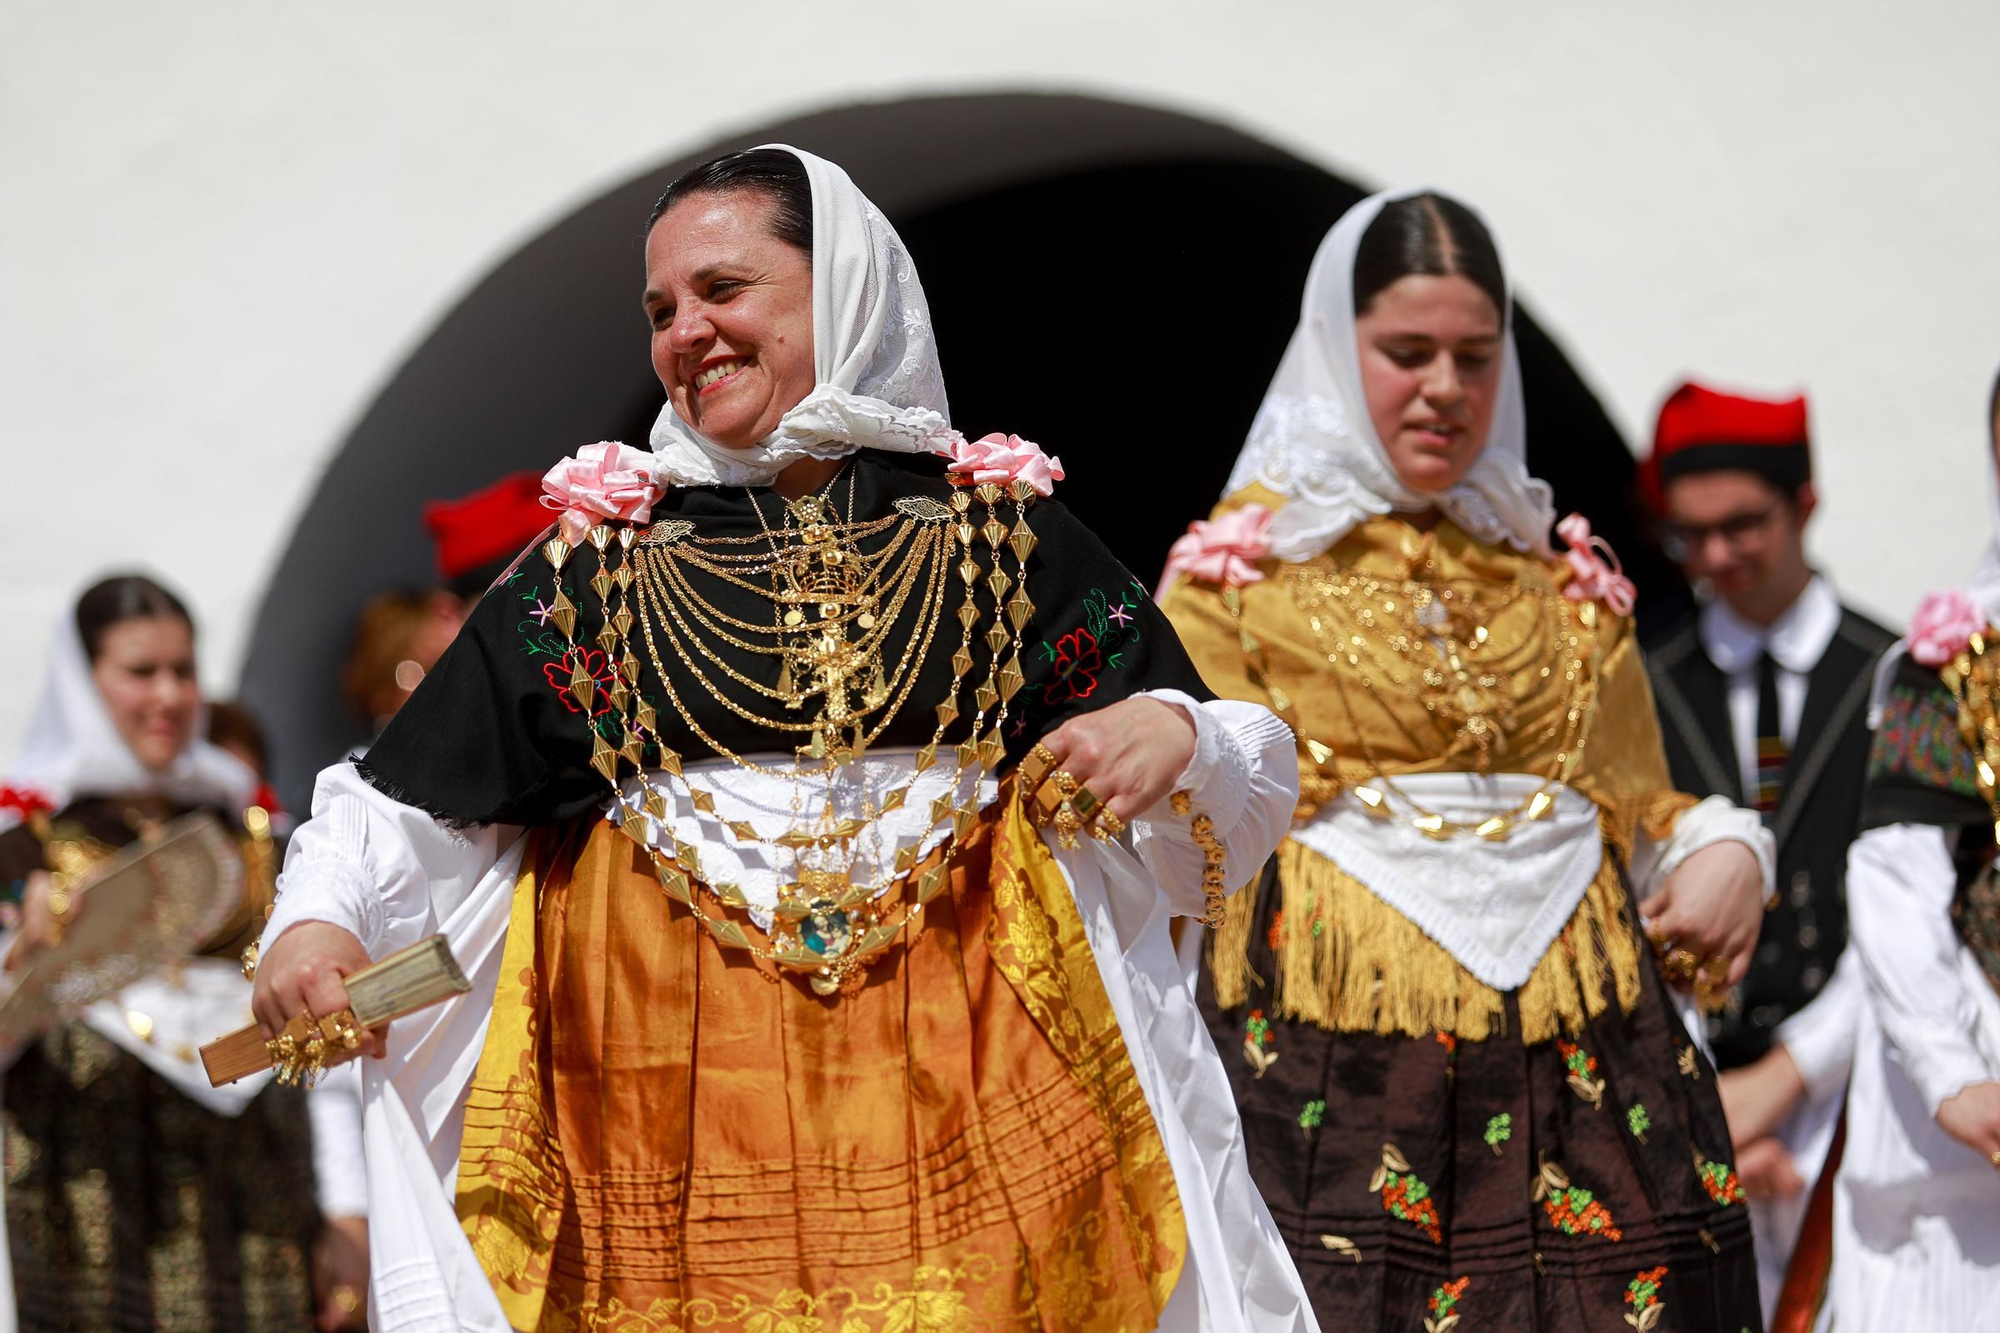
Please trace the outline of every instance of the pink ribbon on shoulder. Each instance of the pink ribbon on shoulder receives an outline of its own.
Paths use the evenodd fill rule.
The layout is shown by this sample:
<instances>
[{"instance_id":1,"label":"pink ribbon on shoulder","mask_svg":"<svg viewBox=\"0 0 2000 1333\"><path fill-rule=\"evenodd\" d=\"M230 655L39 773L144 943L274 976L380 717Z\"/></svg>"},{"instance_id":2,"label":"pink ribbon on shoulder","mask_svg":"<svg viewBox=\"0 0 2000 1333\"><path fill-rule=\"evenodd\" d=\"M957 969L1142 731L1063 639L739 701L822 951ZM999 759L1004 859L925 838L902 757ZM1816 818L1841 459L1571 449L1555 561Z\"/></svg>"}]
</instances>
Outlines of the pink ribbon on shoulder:
<instances>
[{"instance_id":1,"label":"pink ribbon on shoulder","mask_svg":"<svg viewBox=\"0 0 2000 1333\"><path fill-rule=\"evenodd\" d=\"M1177 574L1219 585L1230 584L1241 586L1260 581L1265 577L1255 566L1271 552L1268 531L1275 513L1262 503L1250 503L1217 518L1192 522L1187 533L1177 540L1170 549L1159 587L1163 590Z\"/></svg>"},{"instance_id":2,"label":"pink ribbon on shoulder","mask_svg":"<svg viewBox=\"0 0 2000 1333\"><path fill-rule=\"evenodd\" d=\"M1054 482L1065 478L1065 472L1059 458L1047 455L1038 444L1021 437L995 432L973 442L956 435L941 452L950 459L947 470L974 484L994 483L1005 485L1017 480L1028 482L1038 495L1046 497L1052 493Z\"/></svg>"},{"instance_id":3,"label":"pink ribbon on shoulder","mask_svg":"<svg viewBox=\"0 0 2000 1333\"><path fill-rule=\"evenodd\" d=\"M1630 615L1636 602L1636 587L1622 572L1622 565L1612 548L1603 538L1593 535L1588 520L1579 513L1572 513L1556 525L1556 532L1569 546L1564 556L1574 575L1564 590L1566 598L1573 601L1597 600L1619 616Z\"/></svg>"},{"instance_id":4,"label":"pink ribbon on shoulder","mask_svg":"<svg viewBox=\"0 0 2000 1333\"><path fill-rule=\"evenodd\" d=\"M1976 602L1963 590L1952 589L1930 593L1919 605L1912 620L1908 636L1908 653L1912 659L1925 666L1942 667L1968 646L1973 635L1986 629L1986 617Z\"/></svg>"},{"instance_id":5,"label":"pink ribbon on shoulder","mask_svg":"<svg viewBox=\"0 0 2000 1333\"><path fill-rule=\"evenodd\" d=\"M549 470L543 477L541 505L561 512L559 523L562 537L573 546L581 543L589 529L605 518L642 524L650 521L651 506L665 492L656 475L654 455L612 440L587 445Z\"/></svg>"}]
</instances>

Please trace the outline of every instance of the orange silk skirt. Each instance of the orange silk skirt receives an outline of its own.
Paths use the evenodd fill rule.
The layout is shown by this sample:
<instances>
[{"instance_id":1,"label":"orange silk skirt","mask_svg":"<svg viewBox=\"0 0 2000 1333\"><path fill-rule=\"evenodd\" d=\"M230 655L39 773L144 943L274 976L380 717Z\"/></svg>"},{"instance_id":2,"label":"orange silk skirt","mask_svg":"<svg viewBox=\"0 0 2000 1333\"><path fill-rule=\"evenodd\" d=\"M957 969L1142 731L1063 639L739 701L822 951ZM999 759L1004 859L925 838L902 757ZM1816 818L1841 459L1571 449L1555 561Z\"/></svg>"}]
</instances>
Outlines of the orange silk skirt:
<instances>
[{"instance_id":1,"label":"orange silk skirt","mask_svg":"<svg viewBox=\"0 0 2000 1333\"><path fill-rule=\"evenodd\" d=\"M747 1333L955 1333L959 1330L1150 1331L1178 1280L1185 1253L1185 1224L1169 1166L1063 877L1009 792L987 811L951 861L948 889L926 906L920 925L867 970L865 984L832 997L718 942L660 888L648 858L614 826L595 819L533 846L517 889L491 1027L471 1087L458 1175L457 1213L516 1330L743 1330Z\"/></svg>"}]
</instances>

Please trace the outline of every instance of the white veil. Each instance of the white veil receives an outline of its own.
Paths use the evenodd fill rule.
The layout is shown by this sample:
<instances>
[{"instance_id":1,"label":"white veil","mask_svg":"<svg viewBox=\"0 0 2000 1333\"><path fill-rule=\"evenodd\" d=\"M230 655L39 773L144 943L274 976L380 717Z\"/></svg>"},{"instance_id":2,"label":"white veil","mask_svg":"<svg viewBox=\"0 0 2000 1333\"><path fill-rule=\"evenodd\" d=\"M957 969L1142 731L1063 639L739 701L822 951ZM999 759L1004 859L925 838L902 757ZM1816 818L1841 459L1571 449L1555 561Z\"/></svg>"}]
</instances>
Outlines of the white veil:
<instances>
[{"instance_id":1,"label":"white veil","mask_svg":"<svg viewBox=\"0 0 2000 1333\"><path fill-rule=\"evenodd\" d=\"M707 440L676 415L671 401L662 408L649 436L660 479L666 485L765 484L801 457L839 458L864 447L910 453L932 452L955 437L949 426L947 399L924 294L913 263L893 227L836 164L787 145L768 145L795 155L806 169L812 191L815 389L787 413L769 436L748 449L728 449Z\"/></svg>"},{"instance_id":2,"label":"white veil","mask_svg":"<svg viewBox=\"0 0 2000 1333\"><path fill-rule=\"evenodd\" d=\"M146 769L120 737L95 680L73 615L64 615L55 629L46 677L19 751L5 776L8 785L26 789L46 799L59 810L80 796L159 794L187 804L213 804L236 811L250 805L258 783L249 766L200 735L206 718L197 720L197 734L165 771Z\"/></svg>"},{"instance_id":3,"label":"white veil","mask_svg":"<svg viewBox=\"0 0 2000 1333\"><path fill-rule=\"evenodd\" d=\"M1510 305L1503 315L1501 382L1486 447L1461 482L1442 494L1415 493L1398 480L1369 419L1360 385L1353 292L1354 261L1362 236L1385 204L1430 190L1403 190L1373 195L1344 214L1320 245L1308 273L1300 320L1229 478L1225 495L1258 481L1287 500L1271 524L1272 553L1285 561L1303 561L1327 549L1359 523L1393 510L1415 512L1435 506L1477 539L1547 556L1553 513L1551 488L1528 474L1525 464L1525 416Z\"/></svg>"}]
</instances>

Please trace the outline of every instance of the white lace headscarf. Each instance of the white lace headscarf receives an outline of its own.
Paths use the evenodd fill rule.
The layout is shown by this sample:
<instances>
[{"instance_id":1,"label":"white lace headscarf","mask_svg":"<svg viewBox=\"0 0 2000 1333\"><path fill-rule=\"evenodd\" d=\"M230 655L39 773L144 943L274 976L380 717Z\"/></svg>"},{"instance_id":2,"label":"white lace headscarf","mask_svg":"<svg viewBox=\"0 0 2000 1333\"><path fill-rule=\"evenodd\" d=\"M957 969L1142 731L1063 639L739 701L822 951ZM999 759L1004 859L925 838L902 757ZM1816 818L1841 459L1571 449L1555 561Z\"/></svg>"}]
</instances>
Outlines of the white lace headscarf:
<instances>
[{"instance_id":1,"label":"white lace headscarf","mask_svg":"<svg viewBox=\"0 0 2000 1333\"><path fill-rule=\"evenodd\" d=\"M185 804L211 804L234 810L249 806L259 782L250 768L232 754L204 739L205 715L197 718L195 736L163 771L145 768L120 736L97 684L74 615L67 615L56 625L44 684L17 755L8 770L4 783L39 795L60 810L79 797L158 794Z\"/></svg>"},{"instance_id":2,"label":"white lace headscarf","mask_svg":"<svg viewBox=\"0 0 2000 1333\"><path fill-rule=\"evenodd\" d=\"M661 480L669 486L767 485L790 464L804 458L838 458L864 448L911 453L931 452L952 439L945 388L924 293L913 263L893 227L837 165L785 144L762 145L794 154L805 167L812 193L815 388L783 416L775 430L752 447L731 450L707 439L678 417L670 399L656 420L649 438Z\"/></svg>"},{"instance_id":3,"label":"white lace headscarf","mask_svg":"<svg viewBox=\"0 0 2000 1333\"><path fill-rule=\"evenodd\" d=\"M1459 483L1443 493L1414 492L1399 480L1373 427L1362 391L1355 328L1353 269L1361 238L1385 204L1430 190L1406 190L1373 195L1345 213L1320 245L1308 273L1301 317L1228 481L1226 496L1256 481L1286 498L1271 524L1272 553L1287 562L1306 560L1329 548L1350 530L1373 516L1438 508L1476 539L1547 556L1554 513L1549 485L1528 475L1525 464L1525 415L1510 307L1504 311L1500 384L1487 440L1477 460Z\"/></svg>"}]
</instances>

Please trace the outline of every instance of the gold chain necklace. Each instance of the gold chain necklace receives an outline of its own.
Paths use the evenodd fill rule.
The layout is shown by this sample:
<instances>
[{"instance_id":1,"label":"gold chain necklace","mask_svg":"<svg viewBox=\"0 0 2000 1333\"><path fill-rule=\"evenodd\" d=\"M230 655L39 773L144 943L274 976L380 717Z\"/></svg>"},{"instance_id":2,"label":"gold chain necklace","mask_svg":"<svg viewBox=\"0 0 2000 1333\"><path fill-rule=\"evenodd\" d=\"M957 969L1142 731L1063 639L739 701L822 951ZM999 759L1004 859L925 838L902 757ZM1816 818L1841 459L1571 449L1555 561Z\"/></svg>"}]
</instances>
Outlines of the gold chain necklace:
<instances>
[{"instance_id":1,"label":"gold chain necklace","mask_svg":"<svg viewBox=\"0 0 2000 1333\"><path fill-rule=\"evenodd\" d=\"M702 879L698 848L668 833L671 849L653 846L653 831L668 815L667 797L642 762L649 748L700 815L715 819L716 796L686 779L679 755L663 743L654 706L637 693L640 664L630 645L630 628L639 623L660 687L684 726L715 753L742 768L777 774L727 750L710 737L675 688L653 637L656 624L679 652L678 628L699 650L705 647L674 599L685 581L656 576L655 556L690 537L692 523L666 519L649 530L639 559L637 529L606 524L591 529L586 540L598 551L598 570L589 583L601 602L600 647L623 649L608 694L613 707L593 730L592 765L612 784L624 833L647 850L665 892L694 912L720 945L747 951L784 969L810 972L815 991L830 995L919 920L923 905L942 891L955 848L977 822L978 782L961 803L956 797L970 771L989 775L1005 756L1001 730L1022 683L1020 633L1034 611L1025 589L1027 559L1037 540L1025 518L1033 488L1018 482L1006 490L990 483L952 493L950 507L917 496L895 502L906 526L951 525L943 540L899 532L884 553L909 545L894 582L908 599L919 580L908 566L936 566L925 587L911 651L897 670L899 688L871 705L873 680L864 684L858 711L852 698L853 655L803 649L846 706L844 712L821 691L822 711L791 775L816 772L829 779L880 734L885 718L870 728L867 714L901 707L913 688L946 600L944 570L955 539L964 591L950 693L937 705L938 727L914 760L914 775L856 818L836 819L830 801L824 813L768 841L793 850L796 864L760 944L735 917L703 909L692 887ZM896 520L827 524L824 506L793 504L786 527L798 529L798 544L783 548L766 524L763 539L712 539L710 547L768 540L772 587L750 589L771 600L782 632L790 610L835 608L813 627L824 645L829 624L860 626L859 604L882 607L875 585L888 560L856 561L857 578L843 570L857 532L880 532ZM957 773L920 832L895 848L890 880L857 885L839 859L877 818L902 807L960 715L959 696L972 667L975 630L984 619L988 671L975 689L970 733L956 746ZM569 689L589 718L599 687L577 654ZM552 620L572 644L577 611L559 582ZM708 893L726 910L746 910L750 902L737 885L709 882ZM543 555L559 575L573 548L559 537L544 544ZM947 818L946 837L929 858L918 857L922 842ZM721 821L741 841L765 841L748 821ZM891 891L925 859L932 863L914 878L914 899ZM629 800L619 787L622 768L635 773L638 793ZM783 733L789 725L745 712L746 719ZM884 606L875 617L884 633L899 617ZM970 519L974 495L987 509L983 526ZM998 516L1003 496L1013 501L1012 528ZM1003 544L1015 554L1013 575L1001 567ZM978 561L975 535L986 538L987 565ZM730 557L724 563L746 573L753 560ZM976 589L990 591L990 610L982 612Z\"/></svg>"}]
</instances>

